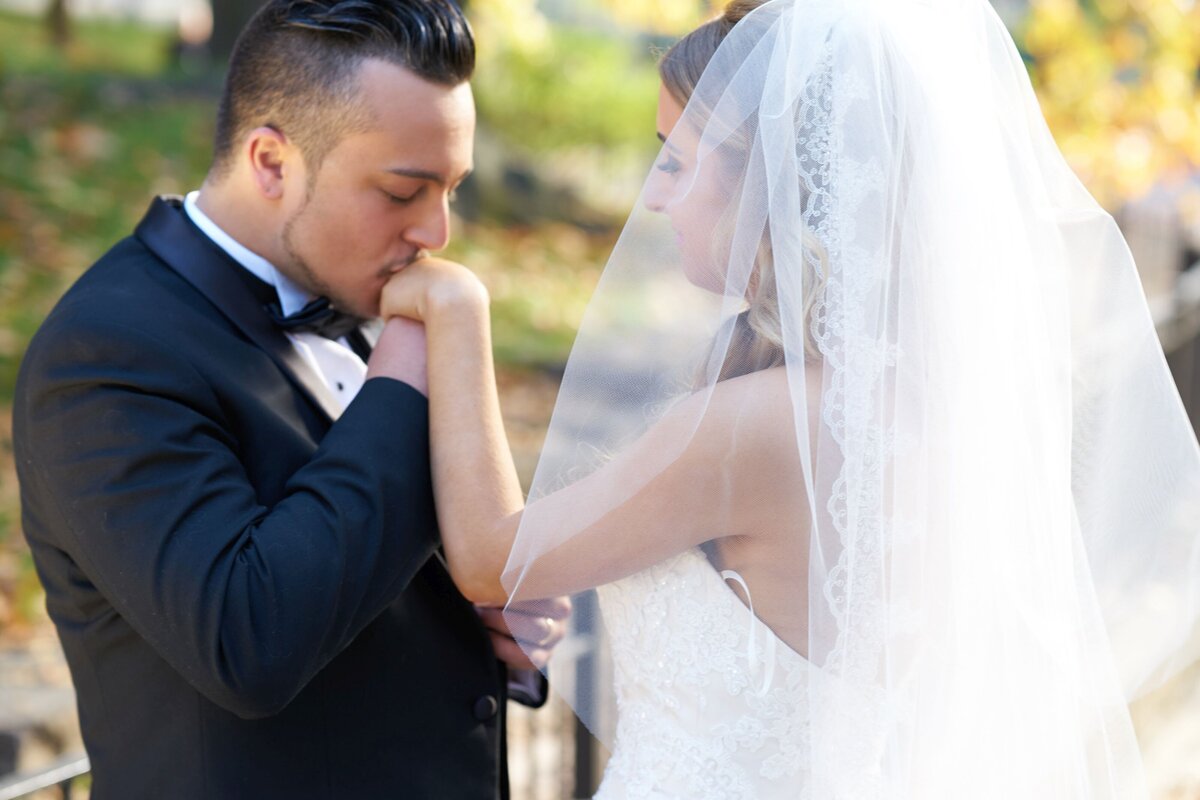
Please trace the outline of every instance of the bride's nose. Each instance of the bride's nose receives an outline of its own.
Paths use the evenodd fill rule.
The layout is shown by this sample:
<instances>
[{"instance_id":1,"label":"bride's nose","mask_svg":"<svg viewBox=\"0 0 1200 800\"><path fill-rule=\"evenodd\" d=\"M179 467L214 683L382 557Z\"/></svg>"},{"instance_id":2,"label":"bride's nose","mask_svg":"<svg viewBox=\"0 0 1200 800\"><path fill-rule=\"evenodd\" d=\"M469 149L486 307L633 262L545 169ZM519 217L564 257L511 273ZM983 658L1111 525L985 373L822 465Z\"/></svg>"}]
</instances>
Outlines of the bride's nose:
<instances>
[{"instance_id":1,"label":"bride's nose","mask_svg":"<svg viewBox=\"0 0 1200 800\"><path fill-rule=\"evenodd\" d=\"M653 212L663 213L671 197L668 183L656 169L648 180L644 188L642 198L644 207Z\"/></svg>"}]
</instances>

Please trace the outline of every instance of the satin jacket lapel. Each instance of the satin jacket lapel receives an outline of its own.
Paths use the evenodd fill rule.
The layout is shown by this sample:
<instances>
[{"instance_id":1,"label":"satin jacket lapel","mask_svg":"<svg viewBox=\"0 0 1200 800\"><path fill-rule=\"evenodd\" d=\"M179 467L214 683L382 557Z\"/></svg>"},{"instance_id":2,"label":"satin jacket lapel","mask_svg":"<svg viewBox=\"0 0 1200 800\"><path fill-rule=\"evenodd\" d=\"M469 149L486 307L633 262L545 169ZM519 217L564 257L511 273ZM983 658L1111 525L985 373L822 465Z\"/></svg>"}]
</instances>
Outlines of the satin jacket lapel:
<instances>
[{"instance_id":1,"label":"satin jacket lapel","mask_svg":"<svg viewBox=\"0 0 1200 800\"><path fill-rule=\"evenodd\" d=\"M341 407L320 377L300 355L287 336L276 327L249 289L233 270L244 269L192 224L182 207L180 198L155 198L145 217L135 231L135 236L165 263L205 296L252 341L266 352L308 398L332 420L341 414Z\"/></svg>"}]
</instances>

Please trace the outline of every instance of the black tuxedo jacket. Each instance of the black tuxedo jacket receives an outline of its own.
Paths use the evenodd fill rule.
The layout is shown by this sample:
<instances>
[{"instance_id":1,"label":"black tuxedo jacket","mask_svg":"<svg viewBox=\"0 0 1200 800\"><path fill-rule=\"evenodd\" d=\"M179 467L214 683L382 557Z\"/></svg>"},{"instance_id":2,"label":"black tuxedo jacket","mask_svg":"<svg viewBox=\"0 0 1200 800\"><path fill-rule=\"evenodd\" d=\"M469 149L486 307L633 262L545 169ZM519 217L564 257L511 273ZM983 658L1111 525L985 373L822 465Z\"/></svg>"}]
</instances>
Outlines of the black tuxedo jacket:
<instances>
[{"instance_id":1,"label":"black tuxedo jacket","mask_svg":"<svg viewBox=\"0 0 1200 800\"><path fill-rule=\"evenodd\" d=\"M334 425L335 401L254 298L243 270L191 223L177 200L159 199L138 228L82 276L44 322L24 358L13 413L25 532L73 675L96 800L147 798L421 798L491 800L507 793L503 745L505 674L472 607L456 590L440 561L430 474L426 400L397 380L371 379Z\"/></svg>"}]
</instances>

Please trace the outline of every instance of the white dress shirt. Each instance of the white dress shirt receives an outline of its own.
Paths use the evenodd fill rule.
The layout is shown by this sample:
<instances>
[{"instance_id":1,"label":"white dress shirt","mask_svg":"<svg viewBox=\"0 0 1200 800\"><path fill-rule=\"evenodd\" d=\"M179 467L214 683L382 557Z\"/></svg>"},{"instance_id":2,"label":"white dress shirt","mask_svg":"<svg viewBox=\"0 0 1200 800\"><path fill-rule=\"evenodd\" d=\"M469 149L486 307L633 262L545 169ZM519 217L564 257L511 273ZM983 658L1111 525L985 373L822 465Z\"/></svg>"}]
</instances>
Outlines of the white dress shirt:
<instances>
[{"instance_id":1,"label":"white dress shirt","mask_svg":"<svg viewBox=\"0 0 1200 800\"><path fill-rule=\"evenodd\" d=\"M344 338L335 341L314 333L288 333L288 337L300 355L320 376L344 411L365 382L367 367L361 358L353 352ZM275 288L283 315L289 315L303 308L313 297L275 269L273 265L235 240L214 223L197 205L198 191L193 191L185 197L184 208L191 220L216 244L245 269L261 280Z\"/></svg>"}]
</instances>

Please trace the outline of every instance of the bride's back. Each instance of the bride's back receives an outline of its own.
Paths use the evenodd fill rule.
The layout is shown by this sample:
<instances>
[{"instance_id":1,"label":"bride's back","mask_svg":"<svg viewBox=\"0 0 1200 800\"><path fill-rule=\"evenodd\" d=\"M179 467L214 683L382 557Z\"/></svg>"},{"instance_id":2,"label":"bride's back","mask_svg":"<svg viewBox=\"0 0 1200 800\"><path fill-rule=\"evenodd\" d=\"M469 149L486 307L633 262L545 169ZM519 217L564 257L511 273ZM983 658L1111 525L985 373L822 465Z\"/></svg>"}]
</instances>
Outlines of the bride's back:
<instances>
[{"instance_id":1,"label":"bride's back","mask_svg":"<svg viewBox=\"0 0 1200 800\"><path fill-rule=\"evenodd\" d=\"M792 650L804 656L808 649L808 579L811 521L812 516L803 469L796 448L796 426L786 368L771 368L720 383L716 390L735 394L752 393L758 396L755 413L726 421L729 426L752 425L760 429L753 438L771 443L772 454L742 453L737 468L753 472L760 485L758 492L762 511L756 527L745 534L713 539L702 547L715 570L737 574L727 579L734 594ZM817 402L809 404L809 430L816 430L820 406ZM807 367L814 384L819 386L820 363ZM749 404L737 398L724 407L732 408Z\"/></svg>"}]
</instances>

